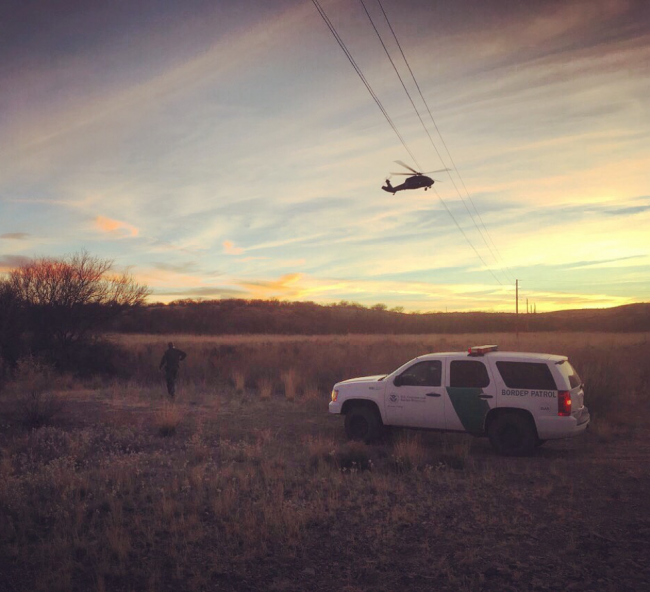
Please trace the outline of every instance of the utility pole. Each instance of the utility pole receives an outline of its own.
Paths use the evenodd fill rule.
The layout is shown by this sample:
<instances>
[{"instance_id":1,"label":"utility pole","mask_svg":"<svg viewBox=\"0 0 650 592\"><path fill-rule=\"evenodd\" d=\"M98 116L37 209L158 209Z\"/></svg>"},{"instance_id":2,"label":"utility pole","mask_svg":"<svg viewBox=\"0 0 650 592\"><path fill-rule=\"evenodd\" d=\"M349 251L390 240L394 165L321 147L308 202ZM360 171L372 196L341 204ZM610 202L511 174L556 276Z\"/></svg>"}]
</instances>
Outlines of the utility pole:
<instances>
[{"instance_id":1,"label":"utility pole","mask_svg":"<svg viewBox=\"0 0 650 592\"><path fill-rule=\"evenodd\" d=\"M516 327L516 336L518 339L519 335L518 312L518 279L516 279L516 319L515 323Z\"/></svg>"},{"instance_id":2,"label":"utility pole","mask_svg":"<svg viewBox=\"0 0 650 592\"><path fill-rule=\"evenodd\" d=\"M529 302L527 297L526 300L526 314L529 314Z\"/></svg>"}]
</instances>

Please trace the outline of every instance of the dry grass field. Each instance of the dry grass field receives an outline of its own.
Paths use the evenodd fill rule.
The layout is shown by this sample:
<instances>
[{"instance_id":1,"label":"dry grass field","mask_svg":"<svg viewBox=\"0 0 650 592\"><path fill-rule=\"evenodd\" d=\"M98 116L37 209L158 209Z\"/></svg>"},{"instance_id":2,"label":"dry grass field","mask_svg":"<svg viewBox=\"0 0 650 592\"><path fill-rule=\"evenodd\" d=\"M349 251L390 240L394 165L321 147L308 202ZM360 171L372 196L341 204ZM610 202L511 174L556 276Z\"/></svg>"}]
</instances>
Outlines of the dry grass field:
<instances>
[{"instance_id":1,"label":"dry grass field","mask_svg":"<svg viewBox=\"0 0 650 592\"><path fill-rule=\"evenodd\" d=\"M650 446L647 427L650 417L650 344L644 335L554 334L509 335L288 337L170 337L186 353L174 405L164 401L164 380L156 368L170 336L114 336L127 349L120 363L128 379L79 381L26 374L0 396L0 591L253 591L538 590L642 590L650 587L650 499ZM397 430L376 447L345 442L342 418L328 415L327 404L332 383L343 378L385 372L424 352L457 350L482 343L497 343L504 349L567 354L586 382L586 402L592 413L592 427L582 438L548 443L529 458L496 457L486 440L455 434ZM37 399L54 411L44 426L29 430L24 427L26 408Z\"/></svg>"}]
</instances>

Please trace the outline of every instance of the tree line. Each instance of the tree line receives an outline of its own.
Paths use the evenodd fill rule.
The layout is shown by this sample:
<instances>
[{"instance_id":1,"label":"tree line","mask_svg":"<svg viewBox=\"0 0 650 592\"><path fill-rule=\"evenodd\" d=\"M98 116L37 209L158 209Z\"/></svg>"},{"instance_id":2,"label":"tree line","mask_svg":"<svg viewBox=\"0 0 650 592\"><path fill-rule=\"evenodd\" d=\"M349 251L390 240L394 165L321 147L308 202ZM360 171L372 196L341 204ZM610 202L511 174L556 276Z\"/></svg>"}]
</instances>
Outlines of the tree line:
<instances>
[{"instance_id":1,"label":"tree line","mask_svg":"<svg viewBox=\"0 0 650 592\"><path fill-rule=\"evenodd\" d=\"M113 319L110 325L110 330L121 333L190 334L383 334L477 333L553 331L650 331L650 304L638 304L599 310L582 310L524 314L483 312L423 313L405 313L398 309L390 310L383 304L366 307L358 303L342 302L326 305L308 302L232 299L198 301L185 299L166 304L147 304Z\"/></svg>"}]
</instances>

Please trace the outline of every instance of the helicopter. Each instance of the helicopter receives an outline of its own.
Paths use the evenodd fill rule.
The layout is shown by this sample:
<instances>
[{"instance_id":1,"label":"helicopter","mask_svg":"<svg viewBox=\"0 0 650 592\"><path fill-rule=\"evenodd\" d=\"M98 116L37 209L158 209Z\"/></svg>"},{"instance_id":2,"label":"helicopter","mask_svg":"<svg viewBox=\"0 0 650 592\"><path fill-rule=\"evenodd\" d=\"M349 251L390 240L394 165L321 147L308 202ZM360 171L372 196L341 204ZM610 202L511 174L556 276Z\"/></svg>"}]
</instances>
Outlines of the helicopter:
<instances>
[{"instance_id":1,"label":"helicopter","mask_svg":"<svg viewBox=\"0 0 650 592\"><path fill-rule=\"evenodd\" d=\"M408 189L416 189L423 188L427 191L434 184L435 180L427 176L423 173L417 171L400 160L396 160L395 162L401 166L412 172L410 173L399 172L390 174L399 175L409 175L405 182L395 187L392 186L389 179L386 179L386 185L381 187L384 191L392 193L394 195L396 192ZM433 173L449 171L450 169L447 168L434 171L428 171L428 173Z\"/></svg>"}]
</instances>

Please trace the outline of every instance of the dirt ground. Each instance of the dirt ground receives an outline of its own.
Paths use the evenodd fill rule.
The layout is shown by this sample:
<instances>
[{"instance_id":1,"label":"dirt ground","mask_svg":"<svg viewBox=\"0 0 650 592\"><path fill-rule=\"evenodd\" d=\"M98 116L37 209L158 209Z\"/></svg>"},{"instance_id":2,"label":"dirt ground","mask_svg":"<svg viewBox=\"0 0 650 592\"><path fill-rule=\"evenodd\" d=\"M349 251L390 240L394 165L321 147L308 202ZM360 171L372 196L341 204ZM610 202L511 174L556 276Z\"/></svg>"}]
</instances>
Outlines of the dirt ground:
<instances>
[{"instance_id":1,"label":"dirt ground","mask_svg":"<svg viewBox=\"0 0 650 592\"><path fill-rule=\"evenodd\" d=\"M528 458L497 457L486 440L462 435L404 430L392 432L379 446L346 443L342 418L327 414L327 400L263 400L251 393L215 393L195 388L181 393L174 407L163 405L157 390L113 387L109 389L65 392L65 410L53 424L26 433L10 403L0 407L0 590L189 590L258 591L531 590L642 590L650 587L650 500L650 448L644 427L648 416L594 418L588 433L575 439L547 443Z\"/></svg>"}]
</instances>

